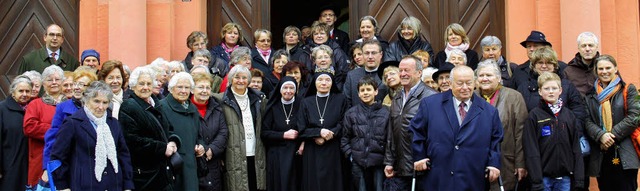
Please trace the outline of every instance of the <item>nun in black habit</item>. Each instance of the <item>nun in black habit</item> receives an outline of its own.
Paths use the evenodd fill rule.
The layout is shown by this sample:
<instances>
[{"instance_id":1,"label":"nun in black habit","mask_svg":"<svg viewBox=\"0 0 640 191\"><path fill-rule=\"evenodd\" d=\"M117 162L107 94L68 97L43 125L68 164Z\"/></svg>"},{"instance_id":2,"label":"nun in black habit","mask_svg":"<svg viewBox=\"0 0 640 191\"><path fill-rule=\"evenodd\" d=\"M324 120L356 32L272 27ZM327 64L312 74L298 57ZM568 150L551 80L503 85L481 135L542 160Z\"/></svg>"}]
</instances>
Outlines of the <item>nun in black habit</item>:
<instances>
[{"instance_id":1,"label":"nun in black habit","mask_svg":"<svg viewBox=\"0 0 640 191\"><path fill-rule=\"evenodd\" d=\"M295 191L300 190L300 157L295 155L301 143L298 139L299 133L296 122L300 115L299 110L302 99L297 96L297 92L298 86L295 79L289 76L284 76L277 85L268 103L263 122L261 137L266 147L267 177L267 190L282 190Z\"/></svg>"},{"instance_id":2,"label":"nun in black habit","mask_svg":"<svg viewBox=\"0 0 640 191\"><path fill-rule=\"evenodd\" d=\"M298 121L298 126L300 130L300 138L304 143L304 148L302 154L302 190L309 191L340 191L344 190L344 184L341 160L340 140L341 134L341 122L346 111L346 99L333 84L334 80L333 74L325 72L317 72L314 76L308 91L300 109L301 117Z\"/></svg>"}]
</instances>

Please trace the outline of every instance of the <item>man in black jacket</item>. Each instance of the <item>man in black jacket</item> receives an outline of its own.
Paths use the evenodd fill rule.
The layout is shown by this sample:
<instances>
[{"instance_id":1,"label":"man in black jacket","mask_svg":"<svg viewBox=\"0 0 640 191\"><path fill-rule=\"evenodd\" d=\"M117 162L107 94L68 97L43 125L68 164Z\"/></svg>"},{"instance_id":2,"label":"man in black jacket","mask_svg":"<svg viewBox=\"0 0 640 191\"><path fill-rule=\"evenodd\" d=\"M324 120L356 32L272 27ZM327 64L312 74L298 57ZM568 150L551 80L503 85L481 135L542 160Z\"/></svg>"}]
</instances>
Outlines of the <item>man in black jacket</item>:
<instances>
[{"instance_id":1,"label":"man in black jacket","mask_svg":"<svg viewBox=\"0 0 640 191\"><path fill-rule=\"evenodd\" d=\"M350 41L349 34L339 29L335 28L335 23L340 15L340 8L334 5L329 5L322 8L321 7L318 21L326 24L331 29L329 34L330 38L337 42L345 53L349 52L350 47L349 44Z\"/></svg>"}]
</instances>

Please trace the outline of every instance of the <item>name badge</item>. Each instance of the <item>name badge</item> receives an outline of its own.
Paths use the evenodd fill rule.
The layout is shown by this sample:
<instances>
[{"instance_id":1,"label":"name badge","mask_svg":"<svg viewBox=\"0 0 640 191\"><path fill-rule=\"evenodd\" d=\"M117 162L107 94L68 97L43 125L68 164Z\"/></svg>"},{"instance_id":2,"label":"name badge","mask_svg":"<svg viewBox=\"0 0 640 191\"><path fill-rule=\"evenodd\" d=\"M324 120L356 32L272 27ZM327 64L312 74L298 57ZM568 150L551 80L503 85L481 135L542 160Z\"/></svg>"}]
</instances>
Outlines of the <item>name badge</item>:
<instances>
[{"instance_id":1,"label":"name badge","mask_svg":"<svg viewBox=\"0 0 640 191\"><path fill-rule=\"evenodd\" d=\"M544 136L550 136L551 134L551 130L550 126L545 126L541 128L543 129L542 130L541 135Z\"/></svg>"}]
</instances>

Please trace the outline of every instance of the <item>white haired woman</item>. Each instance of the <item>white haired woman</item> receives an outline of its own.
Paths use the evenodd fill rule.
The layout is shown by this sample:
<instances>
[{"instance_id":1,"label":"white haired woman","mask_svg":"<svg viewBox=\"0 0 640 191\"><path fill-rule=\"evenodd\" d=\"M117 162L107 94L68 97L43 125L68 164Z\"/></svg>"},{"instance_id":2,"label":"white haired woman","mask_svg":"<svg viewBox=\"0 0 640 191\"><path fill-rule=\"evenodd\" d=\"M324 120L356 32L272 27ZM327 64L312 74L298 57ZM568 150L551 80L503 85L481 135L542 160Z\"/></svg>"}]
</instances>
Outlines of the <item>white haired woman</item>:
<instances>
[{"instance_id":1,"label":"white haired woman","mask_svg":"<svg viewBox=\"0 0 640 191\"><path fill-rule=\"evenodd\" d=\"M169 131L173 131L181 140L181 146L177 149L184 161L182 172L176 174L176 182L174 190L198 190L198 180L196 162L196 157L202 157L205 153L203 145L204 143L199 135L199 129L201 125L200 117L198 111L189 99L191 92L194 88L194 81L190 74L183 72L179 72L172 77L168 84L170 94L159 102L165 107L161 110L161 114L169 120Z\"/></svg>"},{"instance_id":2,"label":"white haired woman","mask_svg":"<svg viewBox=\"0 0 640 191\"><path fill-rule=\"evenodd\" d=\"M23 75L19 75L13 80L10 86L10 90L11 96L0 102L0 131L2 134L0 140L0 153L2 153L0 165L0 190L24 190L27 182L28 160L28 150L27 139L23 132L23 119L25 115L25 109L31 98L32 84L31 79Z\"/></svg>"},{"instance_id":3,"label":"white haired woman","mask_svg":"<svg viewBox=\"0 0 640 191\"><path fill-rule=\"evenodd\" d=\"M44 94L40 97L30 102L27 107L25 114L23 126L24 134L28 137L29 145L29 172L27 185L33 186L37 184L43 172L42 166L44 143L44 136L47 130L50 129L52 121L57 105L67 99L62 93L62 82L64 78L63 70L59 67L55 65L51 65L42 72L43 80Z\"/></svg>"},{"instance_id":4,"label":"white haired woman","mask_svg":"<svg viewBox=\"0 0 640 191\"><path fill-rule=\"evenodd\" d=\"M133 179L133 171L130 161L129 151L118 121L109 114L108 107L113 95L112 89L105 83L101 81L95 81L89 85L82 99L83 108L66 119L57 135L57 139L52 147L51 162L60 161L60 167L51 172L57 190L122 190L129 191L134 188Z\"/></svg>"},{"instance_id":5,"label":"white haired woman","mask_svg":"<svg viewBox=\"0 0 640 191\"><path fill-rule=\"evenodd\" d=\"M251 73L247 67L241 65L237 65L230 70L228 74L229 80L227 90L223 93L213 95L219 103L222 103L222 111L225 117L228 131L227 149L225 153L224 162L227 175L225 179L225 187L229 190L266 190L266 167L265 163L266 159L265 149L262 141L257 135L261 134L262 120L266 104L266 100L260 96L258 92L248 87L251 77Z\"/></svg>"}]
</instances>

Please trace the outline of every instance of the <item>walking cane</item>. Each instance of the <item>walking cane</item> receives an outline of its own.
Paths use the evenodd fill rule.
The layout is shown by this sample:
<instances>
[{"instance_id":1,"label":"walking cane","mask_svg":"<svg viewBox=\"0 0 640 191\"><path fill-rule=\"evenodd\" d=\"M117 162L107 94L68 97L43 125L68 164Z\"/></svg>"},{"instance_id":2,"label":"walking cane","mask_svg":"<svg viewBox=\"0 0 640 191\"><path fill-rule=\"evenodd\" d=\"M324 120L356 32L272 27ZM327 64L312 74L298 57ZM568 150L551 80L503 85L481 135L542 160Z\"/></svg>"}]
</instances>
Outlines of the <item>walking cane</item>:
<instances>
[{"instance_id":1,"label":"walking cane","mask_svg":"<svg viewBox=\"0 0 640 191\"><path fill-rule=\"evenodd\" d=\"M413 172L412 183L411 187L411 191L415 191L416 177L416 171L414 168Z\"/></svg>"},{"instance_id":2,"label":"walking cane","mask_svg":"<svg viewBox=\"0 0 640 191\"><path fill-rule=\"evenodd\" d=\"M501 176L499 176L498 179L499 183L498 181L500 189L502 191L504 191L503 181L502 180Z\"/></svg>"}]
</instances>

